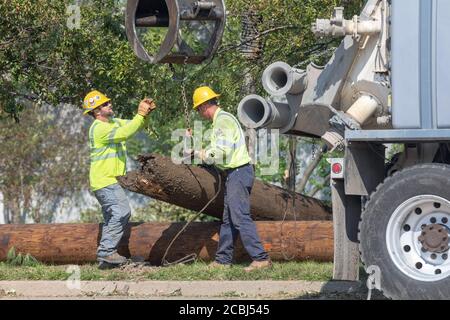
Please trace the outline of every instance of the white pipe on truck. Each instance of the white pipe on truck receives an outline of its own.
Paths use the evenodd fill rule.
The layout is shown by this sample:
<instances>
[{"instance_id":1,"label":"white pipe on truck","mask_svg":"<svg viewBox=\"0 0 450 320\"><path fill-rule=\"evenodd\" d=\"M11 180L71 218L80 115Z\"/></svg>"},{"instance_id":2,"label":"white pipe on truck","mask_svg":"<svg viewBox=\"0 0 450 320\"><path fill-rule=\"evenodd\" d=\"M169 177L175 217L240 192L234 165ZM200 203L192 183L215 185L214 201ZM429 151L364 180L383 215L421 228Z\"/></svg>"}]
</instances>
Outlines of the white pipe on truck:
<instances>
[{"instance_id":1,"label":"white pipe on truck","mask_svg":"<svg viewBox=\"0 0 450 320\"><path fill-rule=\"evenodd\" d=\"M361 125L363 125L368 119L374 115L377 110L379 103L376 98L366 94L364 94L356 100L353 104L346 112L349 115Z\"/></svg>"},{"instance_id":2,"label":"white pipe on truck","mask_svg":"<svg viewBox=\"0 0 450 320\"><path fill-rule=\"evenodd\" d=\"M267 93L273 96L277 96L284 95L288 94L295 95L303 93L306 88L307 84L307 79L305 71L293 68L285 62L280 62L280 61L272 64L267 67L263 73L262 78L262 82L263 86Z\"/></svg>"},{"instance_id":3,"label":"white pipe on truck","mask_svg":"<svg viewBox=\"0 0 450 320\"><path fill-rule=\"evenodd\" d=\"M258 95L252 94L243 98L239 104L238 109L238 117L240 121L245 127L253 129L267 128L270 129L279 129L282 134L287 131L292 127L295 116L294 111L291 106L287 103L274 101L270 99L266 99Z\"/></svg>"}]
</instances>

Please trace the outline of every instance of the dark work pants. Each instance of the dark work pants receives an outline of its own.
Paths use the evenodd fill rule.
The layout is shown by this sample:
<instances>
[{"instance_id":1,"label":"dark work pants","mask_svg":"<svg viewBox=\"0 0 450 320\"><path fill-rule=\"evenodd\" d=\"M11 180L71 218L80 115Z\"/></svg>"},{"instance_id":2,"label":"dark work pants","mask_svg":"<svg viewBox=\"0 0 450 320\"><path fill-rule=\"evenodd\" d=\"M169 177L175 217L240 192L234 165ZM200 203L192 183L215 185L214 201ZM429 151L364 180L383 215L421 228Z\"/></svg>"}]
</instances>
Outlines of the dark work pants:
<instances>
[{"instance_id":1,"label":"dark work pants","mask_svg":"<svg viewBox=\"0 0 450 320\"><path fill-rule=\"evenodd\" d=\"M256 230L256 226L250 215L250 195L254 180L254 173L253 168L250 164L230 171L227 176L225 184L223 222L221 226L219 243L216 255L216 261L222 264L232 264L234 244L238 235L240 235L242 243L252 260L259 261L268 260L268 254L264 249Z\"/></svg>"}]
</instances>

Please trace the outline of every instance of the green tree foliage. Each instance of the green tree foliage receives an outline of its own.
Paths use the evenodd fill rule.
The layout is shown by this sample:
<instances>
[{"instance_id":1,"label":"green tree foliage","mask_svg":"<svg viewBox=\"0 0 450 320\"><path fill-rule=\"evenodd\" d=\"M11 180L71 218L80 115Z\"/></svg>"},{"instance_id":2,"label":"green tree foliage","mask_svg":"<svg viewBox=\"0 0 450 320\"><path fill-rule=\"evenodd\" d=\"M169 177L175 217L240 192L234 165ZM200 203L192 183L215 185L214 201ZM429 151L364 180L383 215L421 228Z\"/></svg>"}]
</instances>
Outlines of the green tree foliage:
<instances>
[{"instance_id":1,"label":"green tree foliage","mask_svg":"<svg viewBox=\"0 0 450 320\"><path fill-rule=\"evenodd\" d=\"M259 0L253 1L227 0L228 20L221 46L212 61L196 66L176 67L176 74L166 65L150 65L136 58L127 40L124 25L124 1L108 0L75 1L47 0L10 0L0 2L0 137L2 145L0 190L4 196L4 201L12 201L8 206L15 207L12 221L16 221L26 210L31 210L30 194L34 192L45 196L42 201L51 202L53 194L58 195L71 189L66 188L66 184L81 186L78 179L86 179L87 164L81 160L66 159L64 145L77 146L77 136L51 132L57 129L45 125L45 121L32 121L28 116L36 111L25 106L31 102L38 105L68 103L80 107L85 94L92 89L99 89L111 97L118 116L129 117L135 113L139 100L145 96L150 96L156 99L159 109L152 114L152 120L147 131L150 141L147 151L156 152L168 155L174 143L170 139L173 129L185 127L180 81L175 81L185 74L188 105L193 90L200 85L208 84L221 94L221 104L227 111L235 112L239 102L242 98L243 71L251 73L254 79L259 79L267 64L281 60L293 65L311 61L324 64L331 53L320 55L327 50L339 44L339 40L315 39L310 30L311 23L318 17L329 17L334 6L345 4L349 15L359 12L364 1L314 0ZM261 57L254 62L244 58L240 52L242 28L241 23L242 17L249 9L260 13L261 19L258 29L263 44ZM69 28L68 23L74 14L67 8L76 3L80 4L81 16L79 28ZM281 182L287 143L283 142L281 152L282 161L279 175L271 178ZM132 156L142 151L142 146L136 143L130 149ZM256 94L265 95L261 85L257 80ZM65 137L67 141L59 145L52 137ZM9 118L14 118L20 124L14 124ZM44 221L36 216L34 221ZM62 160L55 161L58 154Z\"/></svg>"},{"instance_id":2,"label":"green tree foliage","mask_svg":"<svg viewBox=\"0 0 450 320\"><path fill-rule=\"evenodd\" d=\"M153 114L152 136L166 142L171 128L182 124L182 102L179 81L173 81L173 73L167 65L151 65L136 59L127 41L124 26L124 1L100 0L82 1L80 28L70 29L67 24L71 17L67 9L72 1L40 0L11 0L0 3L0 15L2 19L0 30L0 99L2 111L11 113L18 112L16 97L26 97L38 102L58 103L67 101L80 106L85 93L94 88L102 89L112 98L119 115L129 116L134 113L139 99L149 94L158 101L159 110ZM337 0L262 0L254 1L230 0L226 2L229 14L222 44L212 62L186 68L188 100L195 87L204 84L209 84L222 94L221 103L227 110L234 112L241 98L239 94L242 83L242 70L249 70L259 79L265 67L274 61L281 60L293 65L309 59L312 54L323 51L328 46L338 44L339 40L333 42L315 39L310 31L311 24L317 17L330 17L333 7L341 3ZM239 52L242 16L249 8L261 13L260 36L264 41L264 52L260 61L247 61ZM347 4L349 14L358 11L363 1L357 0ZM265 95L260 85L257 93Z\"/></svg>"},{"instance_id":3,"label":"green tree foliage","mask_svg":"<svg viewBox=\"0 0 450 320\"><path fill-rule=\"evenodd\" d=\"M67 24L71 17L71 11L67 12L69 1L44 0L36 1L13 0L0 3L0 14L2 18L0 33L0 71L2 111L17 114L17 97L23 97L40 103L45 102L55 105L61 102L72 103L77 106L81 106L82 98L90 89L98 88L106 92L113 98L119 113L130 114L135 111L138 99L144 96L149 90L149 81L154 75L151 66L142 65L134 56L127 42L123 25L123 5L119 0L82 2L80 28L70 29Z\"/></svg>"},{"instance_id":4,"label":"green tree foliage","mask_svg":"<svg viewBox=\"0 0 450 320\"><path fill-rule=\"evenodd\" d=\"M135 209L130 219L131 222L184 222L188 221L198 213L161 201L155 200L150 202L147 206L140 207ZM98 207L81 211L79 222L84 223L103 223L103 218L100 206ZM204 214L199 216L195 221L215 221L218 219Z\"/></svg>"},{"instance_id":5,"label":"green tree foliage","mask_svg":"<svg viewBox=\"0 0 450 320\"><path fill-rule=\"evenodd\" d=\"M72 205L76 203L76 193L86 189L88 182L88 155L87 140L79 128L72 127L71 121L78 118L70 113L56 118L57 110L50 112L45 112L44 108L30 105L21 113L20 126L12 119L3 119L0 126L0 187L0 191L3 197L5 223L23 223L28 219L37 223L52 222L56 209L64 198L72 200ZM65 123L59 123L60 119L65 119Z\"/></svg>"},{"instance_id":6,"label":"green tree foliage","mask_svg":"<svg viewBox=\"0 0 450 320\"><path fill-rule=\"evenodd\" d=\"M153 201L146 207L138 208L131 218L131 221L136 222L184 222L188 221L196 215L197 213L193 211L189 210L170 204L166 203L162 201ZM203 214L198 217L196 221L213 221L217 220L216 218Z\"/></svg>"}]
</instances>

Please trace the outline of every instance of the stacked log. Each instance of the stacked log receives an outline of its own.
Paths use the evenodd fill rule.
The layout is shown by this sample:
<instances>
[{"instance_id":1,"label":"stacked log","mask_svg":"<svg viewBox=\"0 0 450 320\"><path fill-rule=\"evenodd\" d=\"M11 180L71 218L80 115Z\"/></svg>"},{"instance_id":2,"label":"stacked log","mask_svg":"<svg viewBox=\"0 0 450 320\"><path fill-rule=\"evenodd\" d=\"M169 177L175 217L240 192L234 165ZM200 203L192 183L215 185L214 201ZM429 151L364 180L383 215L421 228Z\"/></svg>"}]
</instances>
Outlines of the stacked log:
<instances>
[{"instance_id":1,"label":"stacked log","mask_svg":"<svg viewBox=\"0 0 450 320\"><path fill-rule=\"evenodd\" d=\"M17 252L31 255L42 262L60 264L77 264L95 262L97 246L101 237L101 224L29 224L27 225L0 225L0 261L6 260L7 253L13 246ZM332 223L328 221L304 222L284 221L286 222L256 222L257 229L264 247L274 261L290 260L295 261L313 260L318 261L333 261L333 230ZM118 252L129 258L147 261L154 265L160 265L163 256L169 244L185 223L132 223L128 228L120 244ZM209 261L214 259L219 237L220 222L197 222L189 225L174 243L165 260L172 262L182 258L194 252L200 260ZM235 257L237 263L250 260L240 241L235 245Z\"/></svg>"},{"instance_id":2,"label":"stacked log","mask_svg":"<svg viewBox=\"0 0 450 320\"><path fill-rule=\"evenodd\" d=\"M331 210L319 200L296 193L291 193L279 187L255 180L250 199L251 203L251 215L256 222L257 230L264 247L274 261L290 260L295 261L313 260L318 261L333 261L333 226L331 220ZM216 168L174 164L169 158L154 154L139 156L141 168L118 179L119 183L126 189L191 210L198 211L214 198L203 213L221 219L223 210L223 195L225 178ZM52 224L50 225L0 225L0 261L6 260L8 251L13 247L20 253L32 255L41 262L61 264L76 264L96 262L96 252L101 236L102 224ZM128 226L117 251L128 258L147 261L154 265L159 265L171 241L184 225L183 223L133 223ZM210 261L214 259L219 237L220 222L197 222L189 225L173 244L166 257L167 262L176 261L190 254L195 254L199 260ZM235 247L235 261L240 262L251 260L239 239Z\"/></svg>"}]
</instances>

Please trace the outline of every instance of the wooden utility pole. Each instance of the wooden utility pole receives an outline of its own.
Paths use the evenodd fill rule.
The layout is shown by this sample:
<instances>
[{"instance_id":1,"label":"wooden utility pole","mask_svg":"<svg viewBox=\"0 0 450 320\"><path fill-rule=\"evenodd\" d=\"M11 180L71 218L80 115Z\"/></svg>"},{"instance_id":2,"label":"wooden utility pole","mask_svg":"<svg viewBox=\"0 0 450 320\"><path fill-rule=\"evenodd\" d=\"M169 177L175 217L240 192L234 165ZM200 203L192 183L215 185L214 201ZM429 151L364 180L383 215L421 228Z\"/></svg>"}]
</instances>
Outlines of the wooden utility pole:
<instances>
[{"instance_id":1,"label":"wooden utility pole","mask_svg":"<svg viewBox=\"0 0 450 320\"><path fill-rule=\"evenodd\" d=\"M0 225L0 261L5 261L8 251L14 246L16 253L29 254L44 263L71 264L95 262L97 246L101 237L101 224L29 224L27 225ZM257 230L264 247L274 261L283 261L287 255L296 261L306 260L333 261L333 227L330 221L317 222L256 222ZM120 244L118 252L125 257L148 261L154 265L160 265L163 256L170 242L183 226L183 223L134 223L129 225ZM218 233L220 228L220 222L199 222L190 224L174 243L166 258L168 262L173 262L195 252L199 260L210 261L214 259L219 237ZM237 262L249 261L249 258L240 241L235 245L235 258Z\"/></svg>"}]
</instances>

